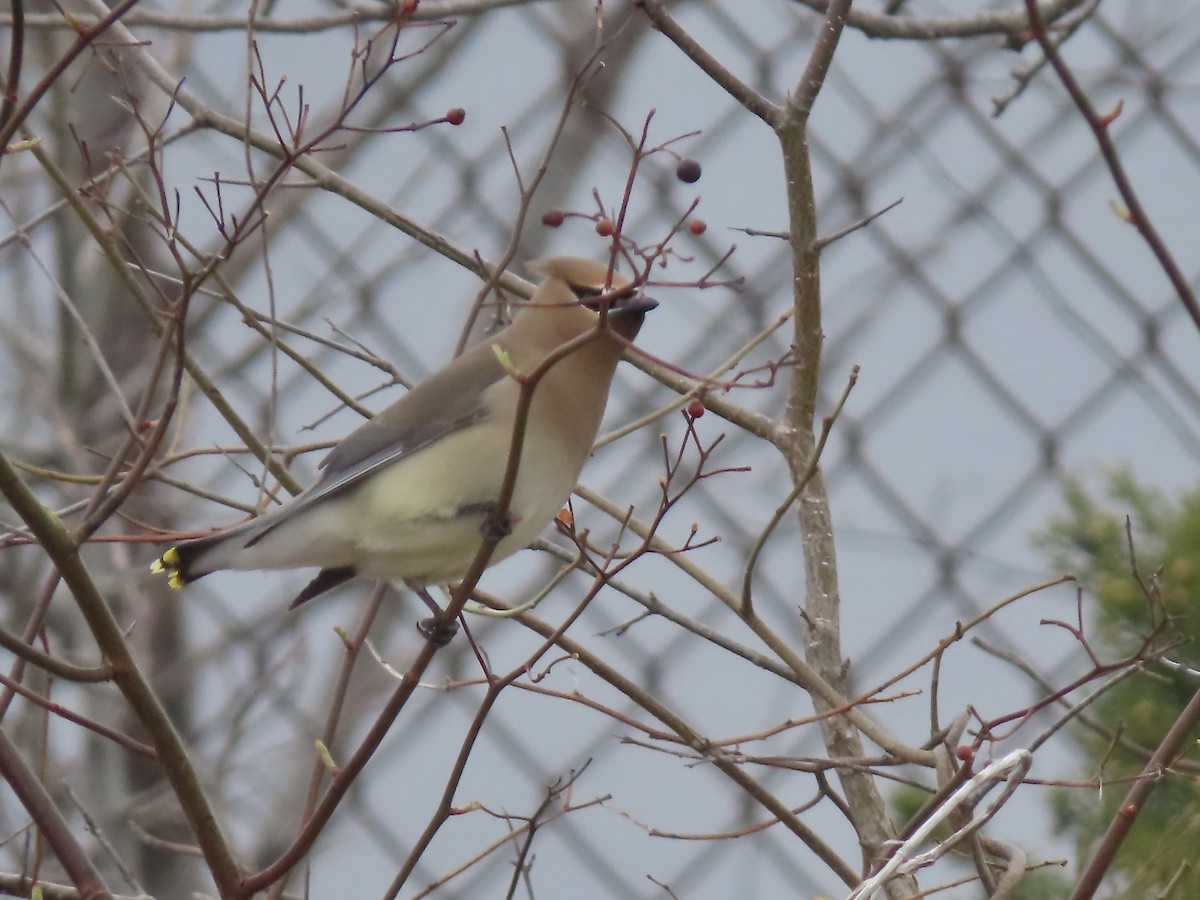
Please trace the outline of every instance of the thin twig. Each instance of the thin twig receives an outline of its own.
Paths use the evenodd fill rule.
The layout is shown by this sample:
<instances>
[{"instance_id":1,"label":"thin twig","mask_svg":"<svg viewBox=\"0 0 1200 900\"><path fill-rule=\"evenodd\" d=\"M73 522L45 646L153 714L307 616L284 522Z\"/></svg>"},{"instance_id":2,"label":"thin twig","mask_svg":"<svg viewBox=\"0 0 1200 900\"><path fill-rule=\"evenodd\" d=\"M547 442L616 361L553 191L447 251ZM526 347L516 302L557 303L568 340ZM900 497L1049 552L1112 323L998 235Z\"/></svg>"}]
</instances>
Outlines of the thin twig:
<instances>
[{"instance_id":1,"label":"thin twig","mask_svg":"<svg viewBox=\"0 0 1200 900\"><path fill-rule=\"evenodd\" d=\"M4 82L3 101L0 105L0 130L7 126L15 110L19 85L23 66L25 35L25 19L24 0L12 0L10 47L7 75ZM0 142L0 155L5 152L5 145Z\"/></svg>"},{"instance_id":2,"label":"thin twig","mask_svg":"<svg viewBox=\"0 0 1200 900\"><path fill-rule=\"evenodd\" d=\"M88 831L99 844L117 868L121 876L130 887L139 894L144 894L145 891L137 876L109 840L98 824L69 784L64 784L67 795L78 811Z\"/></svg>"},{"instance_id":3,"label":"thin twig","mask_svg":"<svg viewBox=\"0 0 1200 900\"><path fill-rule=\"evenodd\" d=\"M1096 111L1048 34L1036 0L1024 0L1031 31L1063 86L1093 133L1101 154L1126 208L1123 218L1136 228L1148 245L1164 273L1168 278L1197 329L1200 330L1200 306L1189 282L1144 209L1129 179L1110 131L1110 126L1120 113L1120 102L1110 114L1102 115Z\"/></svg>"},{"instance_id":4,"label":"thin twig","mask_svg":"<svg viewBox=\"0 0 1200 900\"><path fill-rule=\"evenodd\" d=\"M816 250L821 250L840 239L864 227L902 203L905 198L901 197L882 208L859 219L827 236L819 237L815 243Z\"/></svg>"},{"instance_id":5,"label":"thin twig","mask_svg":"<svg viewBox=\"0 0 1200 900\"><path fill-rule=\"evenodd\" d=\"M949 796L919 828L897 848L882 868L860 884L850 895L848 900L869 900L893 877L931 864L946 853L962 840L974 833L994 815L1013 793L1031 764L1032 756L1021 748L992 763L970 778ZM958 811L959 807L973 805L983 793L991 788L999 777L1005 778L1005 787L1000 796L990 804L986 809L928 851L917 853L918 848L924 843L939 824Z\"/></svg>"},{"instance_id":6,"label":"thin twig","mask_svg":"<svg viewBox=\"0 0 1200 900\"><path fill-rule=\"evenodd\" d=\"M1197 690L1181 712L1133 784L1102 837L1071 895L1070 900L1089 900L1094 896L1115 858L1118 851L1152 792L1182 749L1200 720L1200 690Z\"/></svg>"},{"instance_id":7,"label":"thin twig","mask_svg":"<svg viewBox=\"0 0 1200 900\"><path fill-rule=\"evenodd\" d=\"M776 128L783 115L783 110L739 79L688 34L668 12L660 0L638 0L636 5L641 8L657 30L670 40L717 84L740 104L772 128Z\"/></svg>"},{"instance_id":8,"label":"thin twig","mask_svg":"<svg viewBox=\"0 0 1200 900\"><path fill-rule=\"evenodd\" d=\"M748 616L752 612L751 597L753 575L759 557L769 538L793 504L807 487L817 470L821 456L834 424L841 412L857 380L859 365L853 365L847 383L833 411L823 421L819 438L807 469L795 483L785 500L778 506L757 539L748 556L742 583L741 606L742 614Z\"/></svg>"},{"instance_id":9,"label":"thin twig","mask_svg":"<svg viewBox=\"0 0 1200 900\"><path fill-rule=\"evenodd\" d=\"M0 163L4 157L4 150L45 94L75 60L107 29L118 22L139 0L122 0L111 9L104 8L95 24L85 28L75 28L75 40L65 53L49 67L41 79L33 86L24 102L14 109L0 126Z\"/></svg>"}]
</instances>

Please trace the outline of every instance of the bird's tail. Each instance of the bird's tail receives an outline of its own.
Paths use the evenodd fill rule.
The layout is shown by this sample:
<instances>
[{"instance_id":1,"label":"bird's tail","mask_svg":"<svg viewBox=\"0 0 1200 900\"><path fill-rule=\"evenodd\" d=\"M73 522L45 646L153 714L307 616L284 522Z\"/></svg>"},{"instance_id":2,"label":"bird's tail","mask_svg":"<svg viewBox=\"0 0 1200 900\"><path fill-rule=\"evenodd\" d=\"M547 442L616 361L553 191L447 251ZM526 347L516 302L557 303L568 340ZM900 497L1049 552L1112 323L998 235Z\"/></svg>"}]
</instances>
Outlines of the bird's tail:
<instances>
[{"instance_id":1,"label":"bird's tail","mask_svg":"<svg viewBox=\"0 0 1200 900\"><path fill-rule=\"evenodd\" d=\"M245 547L247 541L251 540L262 520L253 521L203 537L182 542L170 548L151 564L151 572L166 575L170 588L179 589L205 575L229 567L232 555Z\"/></svg>"},{"instance_id":2,"label":"bird's tail","mask_svg":"<svg viewBox=\"0 0 1200 900\"><path fill-rule=\"evenodd\" d=\"M234 568L254 568L254 565L239 565L243 555L269 528L270 522L261 518L200 538L183 542L170 548L151 564L151 571L156 574L165 575L171 588L179 589L212 572ZM323 568L292 602L289 608L293 609L355 577L357 573L353 566L332 566Z\"/></svg>"}]
</instances>

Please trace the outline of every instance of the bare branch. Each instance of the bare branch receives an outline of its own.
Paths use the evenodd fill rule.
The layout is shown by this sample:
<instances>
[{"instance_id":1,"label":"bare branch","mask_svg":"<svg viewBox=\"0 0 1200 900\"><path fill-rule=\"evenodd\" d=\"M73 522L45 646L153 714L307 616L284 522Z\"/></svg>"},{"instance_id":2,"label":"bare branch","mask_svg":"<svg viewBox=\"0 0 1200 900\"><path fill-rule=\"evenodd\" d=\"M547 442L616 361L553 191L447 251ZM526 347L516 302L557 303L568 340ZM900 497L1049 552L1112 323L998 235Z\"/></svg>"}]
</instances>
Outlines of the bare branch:
<instances>
[{"instance_id":1,"label":"bare branch","mask_svg":"<svg viewBox=\"0 0 1200 900\"><path fill-rule=\"evenodd\" d=\"M1200 331L1200 306L1189 282L1143 207L1129 179L1110 131L1122 108L1121 102L1107 115L1098 114L1050 38L1036 0L1025 0L1030 29L1048 61L1092 132L1104 160L1125 206L1125 210L1119 212L1141 235L1171 283L1196 328Z\"/></svg>"}]
</instances>

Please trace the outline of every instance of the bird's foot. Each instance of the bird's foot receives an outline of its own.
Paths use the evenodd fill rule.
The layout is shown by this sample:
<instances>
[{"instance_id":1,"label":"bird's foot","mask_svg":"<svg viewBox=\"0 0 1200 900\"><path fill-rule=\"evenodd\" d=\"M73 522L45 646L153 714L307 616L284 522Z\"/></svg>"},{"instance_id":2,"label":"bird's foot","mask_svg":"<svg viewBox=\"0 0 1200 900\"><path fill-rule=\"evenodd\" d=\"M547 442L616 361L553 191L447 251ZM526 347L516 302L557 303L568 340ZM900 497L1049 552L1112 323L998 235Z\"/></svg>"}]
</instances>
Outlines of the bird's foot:
<instances>
[{"instance_id":1,"label":"bird's foot","mask_svg":"<svg viewBox=\"0 0 1200 900\"><path fill-rule=\"evenodd\" d=\"M421 620L417 623L417 629L425 639L437 646L446 646L456 635L459 627L457 622L452 620L444 623L438 619L445 612L430 595L425 588L410 585L416 593L434 614L434 617Z\"/></svg>"},{"instance_id":2,"label":"bird's foot","mask_svg":"<svg viewBox=\"0 0 1200 900\"><path fill-rule=\"evenodd\" d=\"M448 623L439 622L436 618L431 617L421 620L417 624L417 629L422 636L431 643L439 647L445 646L450 643L460 629L456 620Z\"/></svg>"}]
</instances>

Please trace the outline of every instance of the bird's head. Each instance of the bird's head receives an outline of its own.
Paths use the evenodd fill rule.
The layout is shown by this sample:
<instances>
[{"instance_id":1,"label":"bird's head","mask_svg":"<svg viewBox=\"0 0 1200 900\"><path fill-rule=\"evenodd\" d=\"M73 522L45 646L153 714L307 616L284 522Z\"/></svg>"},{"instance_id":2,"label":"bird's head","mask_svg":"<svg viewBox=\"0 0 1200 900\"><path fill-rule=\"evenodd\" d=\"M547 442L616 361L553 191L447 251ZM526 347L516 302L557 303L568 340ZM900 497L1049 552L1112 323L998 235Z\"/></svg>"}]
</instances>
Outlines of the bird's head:
<instances>
[{"instance_id":1,"label":"bird's head","mask_svg":"<svg viewBox=\"0 0 1200 900\"><path fill-rule=\"evenodd\" d=\"M576 257L551 257L529 263L530 270L546 279L533 296L532 303L554 305L578 303L578 308L585 308L598 314L604 306L608 306L608 323L614 332L627 340L633 341L639 331L646 313L658 306L657 301L635 290L623 291L630 286L630 280L614 270L609 278L609 264Z\"/></svg>"}]
</instances>

